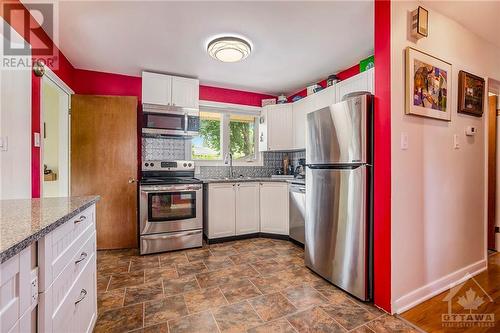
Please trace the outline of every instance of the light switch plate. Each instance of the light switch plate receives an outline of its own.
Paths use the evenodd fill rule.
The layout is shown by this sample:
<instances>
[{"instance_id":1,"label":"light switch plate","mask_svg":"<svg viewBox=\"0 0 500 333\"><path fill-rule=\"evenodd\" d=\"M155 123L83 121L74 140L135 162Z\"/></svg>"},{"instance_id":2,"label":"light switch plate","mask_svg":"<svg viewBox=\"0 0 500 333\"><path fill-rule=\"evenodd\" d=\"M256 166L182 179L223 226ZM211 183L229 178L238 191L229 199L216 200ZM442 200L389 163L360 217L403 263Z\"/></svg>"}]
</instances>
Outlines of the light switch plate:
<instances>
[{"instance_id":1,"label":"light switch plate","mask_svg":"<svg viewBox=\"0 0 500 333\"><path fill-rule=\"evenodd\" d=\"M454 134L453 139L453 147L454 149L458 149L460 148L458 136L457 134Z\"/></svg>"},{"instance_id":2,"label":"light switch plate","mask_svg":"<svg viewBox=\"0 0 500 333\"><path fill-rule=\"evenodd\" d=\"M33 132L34 138L34 147L40 147L41 143L40 142L40 133L36 132L34 134Z\"/></svg>"},{"instance_id":3,"label":"light switch plate","mask_svg":"<svg viewBox=\"0 0 500 333\"><path fill-rule=\"evenodd\" d=\"M408 134L404 132L402 132L401 135L401 140L400 145L402 150L407 150L408 148Z\"/></svg>"}]
</instances>

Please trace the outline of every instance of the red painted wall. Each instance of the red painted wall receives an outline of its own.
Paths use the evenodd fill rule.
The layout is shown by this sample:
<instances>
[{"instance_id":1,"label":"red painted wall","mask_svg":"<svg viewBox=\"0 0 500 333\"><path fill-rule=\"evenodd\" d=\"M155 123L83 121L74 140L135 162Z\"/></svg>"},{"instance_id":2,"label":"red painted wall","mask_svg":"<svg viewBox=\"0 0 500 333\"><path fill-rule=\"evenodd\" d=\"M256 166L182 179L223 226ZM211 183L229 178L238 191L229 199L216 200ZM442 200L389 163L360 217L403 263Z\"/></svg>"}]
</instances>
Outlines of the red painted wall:
<instances>
[{"instance_id":1,"label":"red painted wall","mask_svg":"<svg viewBox=\"0 0 500 333\"><path fill-rule=\"evenodd\" d=\"M357 64L349 68L338 73L337 75L340 80L344 80L360 73L359 68L359 64ZM307 91L308 90L304 89L287 97L290 102L291 102L293 97L297 96L306 97L307 95ZM327 84L327 80L325 79L317 83L318 84L325 88Z\"/></svg>"},{"instance_id":2,"label":"red painted wall","mask_svg":"<svg viewBox=\"0 0 500 333\"><path fill-rule=\"evenodd\" d=\"M200 90L199 95L200 100L204 100L217 102L221 102L254 106L261 106L262 99L276 98L276 96L245 91L236 90L223 88L200 85Z\"/></svg>"},{"instance_id":3,"label":"red painted wall","mask_svg":"<svg viewBox=\"0 0 500 333\"><path fill-rule=\"evenodd\" d=\"M375 0L375 58L377 62L375 69L375 99L374 122L374 296L375 304L391 313L391 89L391 61L390 56L391 16L391 2L387 0Z\"/></svg>"}]
</instances>

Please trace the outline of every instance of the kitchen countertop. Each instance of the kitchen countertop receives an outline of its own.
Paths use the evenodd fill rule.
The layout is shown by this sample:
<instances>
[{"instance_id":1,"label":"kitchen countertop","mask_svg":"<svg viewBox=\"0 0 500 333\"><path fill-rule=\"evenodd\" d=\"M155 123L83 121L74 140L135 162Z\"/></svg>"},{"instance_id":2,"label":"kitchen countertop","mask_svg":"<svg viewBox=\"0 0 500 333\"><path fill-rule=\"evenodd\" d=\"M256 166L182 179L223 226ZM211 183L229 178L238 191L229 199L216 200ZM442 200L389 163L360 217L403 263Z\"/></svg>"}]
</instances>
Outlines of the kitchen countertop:
<instances>
[{"instance_id":1,"label":"kitchen countertop","mask_svg":"<svg viewBox=\"0 0 500 333\"><path fill-rule=\"evenodd\" d=\"M4 262L20 252L27 247L44 236L100 200L100 196L83 196L77 197L7 200L0 200L0 263Z\"/></svg>"},{"instance_id":2,"label":"kitchen countertop","mask_svg":"<svg viewBox=\"0 0 500 333\"><path fill-rule=\"evenodd\" d=\"M299 183L304 184L306 180L302 179L290 179L282 178L260 177L243 177L241 178L198 178L205 183L228 183L251 182L278 182Z\"/></svg>"}]
</instances>

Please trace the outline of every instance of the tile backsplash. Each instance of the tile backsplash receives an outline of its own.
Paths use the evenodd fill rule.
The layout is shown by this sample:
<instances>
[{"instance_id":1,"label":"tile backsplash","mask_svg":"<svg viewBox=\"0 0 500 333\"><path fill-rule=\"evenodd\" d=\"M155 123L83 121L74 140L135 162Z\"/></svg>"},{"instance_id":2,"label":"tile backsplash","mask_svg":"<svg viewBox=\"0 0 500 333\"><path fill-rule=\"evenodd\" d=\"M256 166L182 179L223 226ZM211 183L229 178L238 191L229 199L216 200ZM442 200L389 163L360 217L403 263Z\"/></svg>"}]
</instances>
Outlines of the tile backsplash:
<instances>
[{"instance_id":1,"label":"tile backsplash","mask_svg":"<svg viewBox=\"0 0 500 333\"><path fill-rule=\"evenodd\" d=\"M188 145L188 141L182 138L142 138L142 158L143 162L145 161L158 160L184 160L186 155L186 146Z\"/></svg>"},{"instance_id":2,"label":"tile backsplash","mask_svg":"<svg viewBox=\"0 0 500 333\"><path fill-rule=\"evenodd\" d=\"M184 138L142 138L142 157L143 161L160 160L179 160L190 159L190 141L185 139ZM297 166L299 158L305 158L305 150L289 152L263 152L263 166L234 166L233 169L236 176L242 175L246 177L268 177L276 173L276 170L282 167L283 159L287 153L293 166ZM200 166L197 176L203 178L223 178L229 175L229 166Z\"/></svg>"}]
</instances>

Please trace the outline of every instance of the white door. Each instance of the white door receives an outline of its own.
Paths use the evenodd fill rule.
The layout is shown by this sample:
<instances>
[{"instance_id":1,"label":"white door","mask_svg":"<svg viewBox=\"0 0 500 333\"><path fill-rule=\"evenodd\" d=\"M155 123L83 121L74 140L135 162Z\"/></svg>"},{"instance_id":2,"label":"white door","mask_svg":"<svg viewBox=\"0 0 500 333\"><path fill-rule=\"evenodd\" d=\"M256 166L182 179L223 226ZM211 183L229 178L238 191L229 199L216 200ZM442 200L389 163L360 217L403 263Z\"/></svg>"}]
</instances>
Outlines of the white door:
<instances>
[{"instance_id":1,"label":"white door","mask_svg":"<svg viewBox=\"0 0 500 333\"><path fill-rule=\"evenodd\" d=\"M268 121L267 127L268 135L268 144L269 150L286 150L293 149L293 126L292 103L273 105L267 107Z\"/></svg>"},{"instance_id":2,"label":"white door","mask_svg":"<svg viewBox=\"0 0 500 333\"><path fill-rule=\"evenodd\" d=\"M47 75L42 78L41 100L42 140L41 150L42 154L42 163L44 167L44 175L42 177L42 197L65 197L69 195L70 183L70 160L69 156L70 150L70 117L69 113L70 101L70 94L64 90Z\"/></svg>"},{"instance_id":3,"label":"white door","mask_svg":"<svg viewBox=\"0 0 500 333\"><path fill-rule=\"evenodd\" d=\"M366 91L374 93L374 68L373 68L366 71L345 80L340 82L335 85L336 89L336 101L338 102L342 101L343 97L348 94L354 92L362 91Z\"/></svg>"},{"instance_id":4,"label":"white door","mask_svg":"<svg viewBox=\"0 0 500 333\"><path fill-rule=\"evenodd\" d=\"M199 109L199 81L200 80L173 76L172 79L172 105L179 107L193 109Z\"/></svg>"},{"instance_id":5,"label":"white door","mask_svg":"<svg viewBox=\"0 0 500 333\"><path fill-rule=\"evenodd\" d=\"M289 235L289 207L288 184L284 182L267 182L265 183L261 183L260 188L260 221L261 223L260 228L261 232L266 233Z\"/></svg>"},{"instance_id":6,"label":"white door","mask_svg":"<svg viewBox=\"0 0 500 333\"><path fill-rule=\"evenodd\" d=\"M171 105L172 99L172 76L162 74L146 72L142 72L142 103L161 105L166 106Z\"/></svg>"},{"instance_id":7,"label":"white door","mask_svg":"<svg viewBox=\"0 0 500 333\"><path fill-rule=\"evenodd\" d=\"M256 233L260 231L260 220L259 197L259 183L237 183L235 189L236 187L236 235Z\"/></svg>"},{"instance_id":8,"label":"white door","mask_svg":"<svg viewBox=\"0 0 500 333\"><path fill-rule=\"evenodd\" d=\"M208 228L209 238L215 238L226 237L235 235L235 184L231 183L224 183L220 184L209 184L209 196L208 201L209 205L208 210L209 215Z\"/></svg>"}]
</instances>

